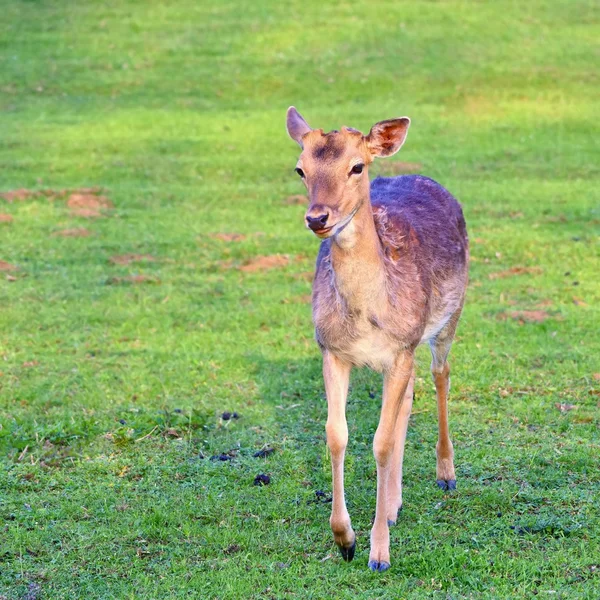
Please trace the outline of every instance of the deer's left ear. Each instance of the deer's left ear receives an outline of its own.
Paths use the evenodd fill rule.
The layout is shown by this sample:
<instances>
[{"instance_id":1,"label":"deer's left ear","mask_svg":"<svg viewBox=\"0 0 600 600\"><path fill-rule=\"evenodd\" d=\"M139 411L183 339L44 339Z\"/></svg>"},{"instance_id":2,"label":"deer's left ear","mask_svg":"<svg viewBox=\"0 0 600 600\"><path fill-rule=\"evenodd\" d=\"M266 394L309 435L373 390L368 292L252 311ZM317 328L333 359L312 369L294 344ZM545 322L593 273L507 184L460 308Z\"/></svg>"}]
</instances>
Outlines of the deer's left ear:
<instances>
[{"instance_id":1,"label":"deer's left ear","mask_svg":"<svg viewBox=\"0 0 600 600\"><path fill-rule=\"evenodd\" d=\"M410 119L407 117L387 120L376 123L371 129L365 140L370 151L374 157L384 157L393 155L398 151L405 141L410 123Z\"/></svg>"}]
</instances>

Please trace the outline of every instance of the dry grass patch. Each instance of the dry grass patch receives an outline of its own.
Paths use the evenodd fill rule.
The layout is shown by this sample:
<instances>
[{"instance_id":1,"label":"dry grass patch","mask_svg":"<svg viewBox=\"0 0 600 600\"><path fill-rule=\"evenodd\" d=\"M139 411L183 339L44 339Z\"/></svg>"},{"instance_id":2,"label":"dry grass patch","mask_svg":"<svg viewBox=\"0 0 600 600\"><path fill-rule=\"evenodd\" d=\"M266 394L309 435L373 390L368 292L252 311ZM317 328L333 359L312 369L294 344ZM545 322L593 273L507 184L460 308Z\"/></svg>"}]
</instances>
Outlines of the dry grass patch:
<instances>
[{"instance_id":1,"label":"dry grass patch","mask_svg":"<svg viewBox=\"0 0 600 600\"><path fill-rule=\"evenodd\" d=\"M22 188L23 189L12 190L4 192L0 195L0 197L10 203L17 201L23 201L28 199L36 195L38 193L31 190Z\"/></svg>"},{"instance_id":2,"label":"dry grass patch","mask_svg":"<svg viewBox=\"0 0 600 600\"><path fill-rule=\"evenodd\" d=\"M114 204L105 196L101 194L103 188L97 187L85 187L87 188L65 189L56 190L54 189L48 189L34 190L23 188L8 191L0 193L0 197L10 203L41 198L45 198L50 201L67 198L67 206L70 210L70 216L86 218L97 218L103 216L104 211L108 209L114 208Z\"/></svg>"},{"instance_id":3,"label":"dry grass patch","mask_svg":"<svg viewBox=\"0 0 600 600\"><path fill-rule=\"evenodd\" d=\"M219 232L215 233L208 234L210 238L226 242L236 242L243 241L248 238L246 235L238 233L232 233Z\"/></svg>"},{"instance_id":4,"label":"dry grass patch","mask_svg":"<svg viewBox=\"0 0 600 600\"><path fill-rule=\"evenodd\" d=\"M85 228L68 228L55 232L52 236L59 237L89 237L92 232Z\"/></svg>"},{"instance_id":5,"label":"dry grass patch","mask_svg":"<svg viewBox=\"0 0 600 600\"><path fill-rule=\"evenodd\" d=\"M282 304L310 304L312 301L312 294L304 294L303 295L293 296L295 297L286 298L282 300Z\"/></svg>"},{"instance_id":6,"label":"dry grass patch","mask_svg":"<svg viewBox=\"0 0 600 600\"><path fill-rule=\"evenodd\" d=\"M140 254L128 253L130 254L118 255L113 256L109 259L111 263L117 265L124 266L128 265L132 263L145 262L154 262L157 260L152 255L146 254Z\"/></svg>"},{"instance_id":7,"label":"dry grass patch","mask_svg":"<svg viewBox=\"0 0 600 600\"><path fill-rule=\"evenodd\" d=\"M539 275L543 273L543 269L540 267L532 267L516 266L506 270L489 274L488 277L491 280L500 279L527 274L534 275Z\"/></svg>"},{"instance_id":8,"label":"dry grass patch","mask_svg":"<svg viewBox=\"0 0 600 600\"><path fill-rule=\"evenodd\" d=\"M240 271L249 273L266 271L287 266L290 262L290 258L288 255L274 254L276 255L260 256L254 257L239 267Z\"/></svg>"},{"instance_id":9,"label":"dry grass patch","mask_svg":"<svg viewBox=\"0 0 600 600\"><path fill-rule=\"evenodd\" d=\"M501 320L505 320L509 318L517 321L521 324L530 323L541 323L553 317L547 312L543 310L519 310L517 311L512 311L508 313L500 313L497 317Z\"/></svg>"},{"instance_id":10,"label":"dry grass patch","mask_svg":"<svg viewBox=\"0 0 600 600\"><path fill-rule=\"evenodd\" d=\"M0 260L0 271L9 272L17 270L19 268L14 265L2 260Z\"/></svg>"}]
</instances>

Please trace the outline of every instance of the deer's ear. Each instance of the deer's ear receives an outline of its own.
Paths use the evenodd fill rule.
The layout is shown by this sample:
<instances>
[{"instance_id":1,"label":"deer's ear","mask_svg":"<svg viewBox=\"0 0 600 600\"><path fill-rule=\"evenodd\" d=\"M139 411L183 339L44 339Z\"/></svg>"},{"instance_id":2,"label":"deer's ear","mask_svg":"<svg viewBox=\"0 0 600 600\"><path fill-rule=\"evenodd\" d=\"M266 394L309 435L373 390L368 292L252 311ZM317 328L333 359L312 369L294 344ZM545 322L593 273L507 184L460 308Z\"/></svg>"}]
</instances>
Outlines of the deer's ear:
<instances>
[{"instance_id":1,"label":"deer's ear","mask_svg":"<svg viewBox=\"0 0 600 600\"><path fill-rule=\"evenodd\" d=\"M396 153L404 143L411 120L407 117L387 120L376 123L371 129L365 140L370 151L374 157L383 157L390 156Z\"/></svg>"},{"instance_id":2,"label":"deer's ear","mask_svg":"<svg viewBox=\"0 0 600 600\"><path fill-rule=\"evenodd\" d=\"M289 136L301 146L299 147L303 147L302 138L304 135L312 130L297 110L292 105L288 110L286 123Z\"/></svg>"}]
</instances>

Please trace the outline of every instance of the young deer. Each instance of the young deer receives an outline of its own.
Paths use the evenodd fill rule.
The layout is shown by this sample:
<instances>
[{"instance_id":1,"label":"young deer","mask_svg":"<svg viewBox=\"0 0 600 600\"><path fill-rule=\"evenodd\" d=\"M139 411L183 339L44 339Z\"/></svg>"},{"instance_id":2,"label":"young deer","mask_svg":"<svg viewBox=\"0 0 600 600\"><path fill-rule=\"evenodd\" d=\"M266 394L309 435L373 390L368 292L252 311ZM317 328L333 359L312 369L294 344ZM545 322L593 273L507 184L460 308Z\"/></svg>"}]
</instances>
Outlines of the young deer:
<instances>
[{"instance_id":1,"label":"young deer","mask_svg":"<svg viewBox=\"0 0 600 600\"><path fill-rule=\"evenodd\" d=\"M322 129L312 130L293 106L287 112L287 132L303 149L295 169L307 188L310 202L305 217L307 227L323 240L318 254L312 301L316 339L323 356L323 371L328 407L326 434L332 462L333 500L330 523L336 543L346 561L354 559L356 540L344 498L344 458L348 437L345 409L351 367L366 365L384 374L382 411L372 446L377 466L377 498L368 567L375 572L390 568L389 525L394 524L402 504L402 464L405 440L413 397L415 348L426 341L432 352L431 370L436 389L439 429L437 447L437 485L445 491L456 487L452 444L448 434L447 399L449 387L448 356L463 305L467 283L468 240L461 206L446 189L427 177L414 176L368 179L368 166L374 158L394 155L404 143L410 122L406 117L378 122L365 137L357 129L345 128L324 134Z\"/></svg>"}]
</instances>

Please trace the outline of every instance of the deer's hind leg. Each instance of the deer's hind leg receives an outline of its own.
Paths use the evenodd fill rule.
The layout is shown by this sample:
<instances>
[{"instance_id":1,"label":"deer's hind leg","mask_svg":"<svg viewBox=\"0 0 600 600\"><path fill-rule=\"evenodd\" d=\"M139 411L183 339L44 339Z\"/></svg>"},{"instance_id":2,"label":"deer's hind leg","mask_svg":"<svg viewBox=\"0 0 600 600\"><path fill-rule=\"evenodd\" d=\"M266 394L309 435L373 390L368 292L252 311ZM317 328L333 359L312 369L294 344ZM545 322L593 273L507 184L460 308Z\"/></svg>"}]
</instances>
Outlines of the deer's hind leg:
<instances>
[{"instance_id":1,"label":"deer's hind leg","mask_svg":"<svg viewBox=\"0 0 600 600\"><path fill-rule=\"evenodd\" d=\"M396 423L395 432L395 443L391 463L388 487L388 525L392 525L396 523L398 514L402 508L402 484L403 462L405 443L408 425L413 402L415 370L413 365L413 371L407 386Z\"/></svg>"},{"instance_id":2,"label":"deer's hind leg","mask_svg":"<svg viewBox=\"0 0 600 600\"><path fill-rule=\"evenodd\" d=\"M450 369L447 358L451 348L460 314L460 309L452 317L436 337L429 342L432 355L431 371L436 390L438 421L438 441L436 447L436 481L441 490L452 490L456 488L456 479L454 465L454 457L453 446L449 436L448 415L448 394L450 386Z\"/></svg>"}]
</instances>

